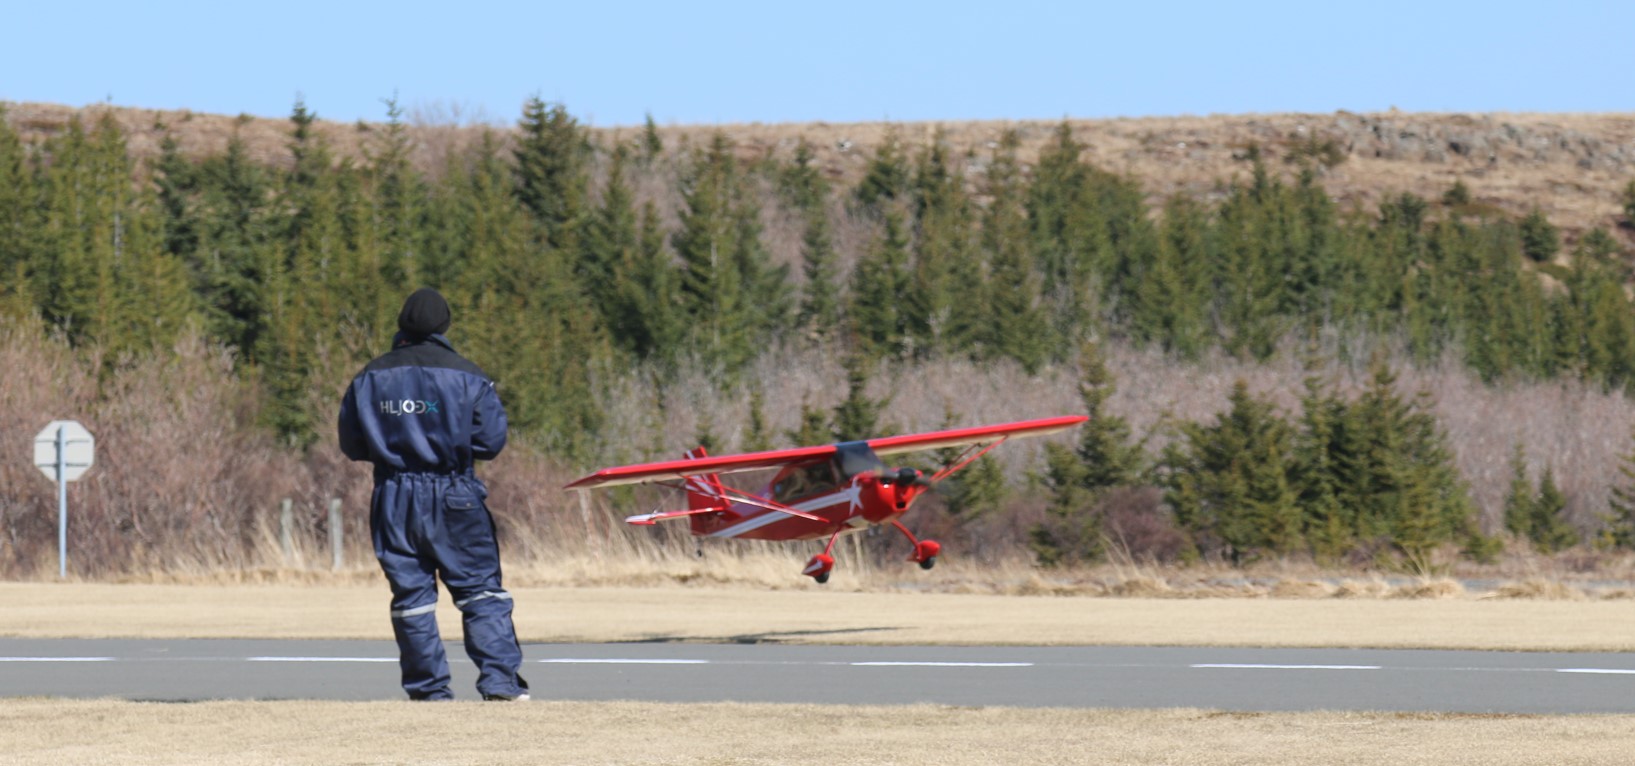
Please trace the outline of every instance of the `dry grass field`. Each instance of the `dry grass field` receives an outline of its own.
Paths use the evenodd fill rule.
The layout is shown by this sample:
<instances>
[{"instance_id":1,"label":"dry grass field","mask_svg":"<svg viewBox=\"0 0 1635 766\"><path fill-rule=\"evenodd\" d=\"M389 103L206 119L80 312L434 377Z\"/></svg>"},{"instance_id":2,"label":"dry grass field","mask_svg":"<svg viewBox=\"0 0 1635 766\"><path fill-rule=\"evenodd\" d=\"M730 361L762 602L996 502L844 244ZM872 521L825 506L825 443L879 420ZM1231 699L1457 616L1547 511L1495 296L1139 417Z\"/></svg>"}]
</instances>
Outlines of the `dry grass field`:
<instances>
[{"instance_id":1,"label":"dry grass field","mask_svg":"<svg viewBox=\"0 0 1635 766\"><path fill-rule=\"evenodd\" d=\"M938 707L840 707L717 704L537 703L499 707L470 703L215 702L180 704L22 699L0 704L0 764L218 764L229 766L284 764L625 764L725 766L739 764L936 764L975 766L994 764L1238 764L1260 766L1388 764L1395 766L1626 764L1635 748L1635 722L1624 716L1569 717L1420 715L1353 713L1245 714L1190 710L1136 711Z\"/></svg>"},{"instance_id":2,"label":"dry grass field","mask_svg":"<svg viewBox=\"0 0 1635 766\"><path fill-rule=\"evenodd\" d=\"M1574 600L1479 598L1431 583L1415 598L1105 598L828 591L812 587L785 591L738 587L513 588L519 637L525 642L734 641L892 645L1187 645L1301 647L1458 648L1502 650L1635 651L1635 609L1628 600ZM345 585L184 585L0 583L0 637L48 637L389 639L388 592L383 582ZM446 638L457 639L461 620L444 595L438 613Z\"/></svg>"}]
</instances>

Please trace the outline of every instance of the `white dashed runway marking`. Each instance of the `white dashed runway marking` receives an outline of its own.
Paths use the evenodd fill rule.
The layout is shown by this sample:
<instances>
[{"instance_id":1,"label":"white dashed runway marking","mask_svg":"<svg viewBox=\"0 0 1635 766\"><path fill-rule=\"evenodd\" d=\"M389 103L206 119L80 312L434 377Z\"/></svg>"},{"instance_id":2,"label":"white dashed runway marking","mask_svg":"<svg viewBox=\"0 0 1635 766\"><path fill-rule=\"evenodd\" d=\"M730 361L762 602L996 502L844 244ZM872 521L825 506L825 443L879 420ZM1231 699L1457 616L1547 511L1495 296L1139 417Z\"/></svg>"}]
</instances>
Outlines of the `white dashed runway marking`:
<instances>
[{"instance_id":1,"label":"white dashed runway marking","mask_svg":"<svg viewBox=\"0 0 1635 766\"><path fill-rule=\"evenodd\" d=\"M1207 669L1264 669L1287 670L1380 670L1383 666L1373 665L1302 665L1280 664L1249 664L1227 663L1205 663L1188 665L1192 668Z\"/></svg>"}]
</instances>

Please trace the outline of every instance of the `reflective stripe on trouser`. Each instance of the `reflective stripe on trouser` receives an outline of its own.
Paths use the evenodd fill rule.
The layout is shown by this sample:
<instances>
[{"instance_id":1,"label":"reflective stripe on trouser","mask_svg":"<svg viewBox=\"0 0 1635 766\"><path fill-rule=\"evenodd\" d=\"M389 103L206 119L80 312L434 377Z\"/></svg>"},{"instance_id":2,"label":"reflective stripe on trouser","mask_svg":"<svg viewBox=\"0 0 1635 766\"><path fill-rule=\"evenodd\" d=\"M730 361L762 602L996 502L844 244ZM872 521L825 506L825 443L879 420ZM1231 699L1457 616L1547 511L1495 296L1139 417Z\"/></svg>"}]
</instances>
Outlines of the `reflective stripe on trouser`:
<instances>
[{"instance_id":1,"label":"reflective stripe on trouser","mask_svg":"<svg viewBox=\"0 0 1635 766\"><path fill-rule=\"evenodd\" d=\"M511 617L511 595L502 588L498 550L491 516L479 499L480 485L468 477L400 475L388 477L377 485L372 505L371 526L377 557L392 588L392 625L401 653L402 685L412 699L449 699L449 665L436 623L437 578L441 578L456 605L462 610L466 652L479 670L478 691L484 694L515 695L524 690L517 673L522 659Z\"/></svg>"}]
</instances>

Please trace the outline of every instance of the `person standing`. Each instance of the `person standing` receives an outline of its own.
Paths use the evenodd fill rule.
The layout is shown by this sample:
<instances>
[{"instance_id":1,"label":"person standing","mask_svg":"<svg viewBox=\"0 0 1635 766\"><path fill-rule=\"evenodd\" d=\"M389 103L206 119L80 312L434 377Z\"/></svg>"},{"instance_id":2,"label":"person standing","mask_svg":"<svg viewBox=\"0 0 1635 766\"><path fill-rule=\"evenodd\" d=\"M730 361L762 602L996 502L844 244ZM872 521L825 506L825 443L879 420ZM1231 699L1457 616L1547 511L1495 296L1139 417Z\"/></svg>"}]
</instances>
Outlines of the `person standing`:
<instances>
[{"instance_id":1,"label":"person standing","mask_svg":"<svg viewBox=\"0 0 1635 766\"><path fill-rule=\"evenodd\" d=\"M501 569L493 519L485 503L487 488L474 474L474 461L495 459L507 441L507 419L493 383L476 365L457 354L444 335L451 323L450 306L436 290L422 287L404 300L391 350L370 362L351 382L341 404L338 425L340 449L350 460L371 462L375 468L370 523L376 556L392 589L391 620L400 655L403 687L412 700L452 700L449 666L435 616L438 577L462 613L466 653L478 668L477 689L486 701L528 700L528 685L519 673L522 658L512 619L512 597L501 585Z\"/></svg>"}]
</instances>

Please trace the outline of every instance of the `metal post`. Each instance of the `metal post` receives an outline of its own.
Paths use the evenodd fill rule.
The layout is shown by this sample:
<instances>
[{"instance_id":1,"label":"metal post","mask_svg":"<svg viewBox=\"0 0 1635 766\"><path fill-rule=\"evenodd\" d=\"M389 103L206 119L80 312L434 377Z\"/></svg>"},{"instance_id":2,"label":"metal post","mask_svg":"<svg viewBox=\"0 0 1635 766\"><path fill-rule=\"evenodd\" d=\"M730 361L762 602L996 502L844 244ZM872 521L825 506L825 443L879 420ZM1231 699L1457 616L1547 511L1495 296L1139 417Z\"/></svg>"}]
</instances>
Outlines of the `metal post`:
<instances>
[{"instance_id":1,"label":"metal post","mask_svg":"<svg viewBox=\"0 0 1635 766\"><path fill-rule=\"evenodd\" d=\"M280 538L281 550L286 564L288 564L293 552L293 525L292 502L291 498L284 498L281 502L280 525Z\"/></svg>"},{"instance_id":2,"label":"metal post","mask_svg":"<svg viewBox=\"0 0 1635 766\"><path fill-rule=\"evenodd\" d=\"M59 426L57 433L56 447L57 453L56 476L59 487L59 579L66 579L66 540L67 520L66 487L67 482L65 477L66 465L65 451L66 453L65 427Z\"/></svg>"},{"instance_id":3,"label":"metal post","mask_svg":"<svg viewBox=\"0 0 1635 766\"><path fill-rule=\"evenodd\" d=\"M339 571L343 564L343 533L341 513L342 501L338 498L331 498L329 505L329 531L332 550L332 570Z\"/></svg>"}]
</instances>

